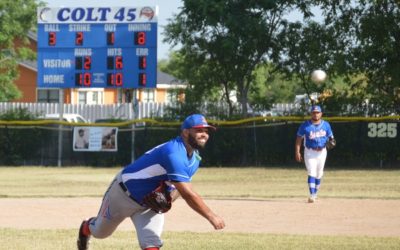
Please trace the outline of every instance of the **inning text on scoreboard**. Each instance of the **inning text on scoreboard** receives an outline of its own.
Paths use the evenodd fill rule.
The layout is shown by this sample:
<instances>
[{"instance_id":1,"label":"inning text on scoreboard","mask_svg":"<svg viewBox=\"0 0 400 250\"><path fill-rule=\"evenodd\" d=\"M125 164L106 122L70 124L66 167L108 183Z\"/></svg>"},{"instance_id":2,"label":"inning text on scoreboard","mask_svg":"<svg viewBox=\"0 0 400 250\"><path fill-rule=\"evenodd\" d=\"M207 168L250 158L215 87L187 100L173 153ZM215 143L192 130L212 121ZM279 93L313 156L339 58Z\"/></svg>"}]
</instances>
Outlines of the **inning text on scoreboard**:
<instances>
[{"instance_id":1,"label":"inning text on scoreboard","mask_svg":"<svg viewBox=\"0 0 400 250\"><path fill-rule=\"evenodd\" d=\"M157 59L157 7L44 7L38 9L38 87L45 88L149 88L156 88Z\"/></svg>"}]
</instances>

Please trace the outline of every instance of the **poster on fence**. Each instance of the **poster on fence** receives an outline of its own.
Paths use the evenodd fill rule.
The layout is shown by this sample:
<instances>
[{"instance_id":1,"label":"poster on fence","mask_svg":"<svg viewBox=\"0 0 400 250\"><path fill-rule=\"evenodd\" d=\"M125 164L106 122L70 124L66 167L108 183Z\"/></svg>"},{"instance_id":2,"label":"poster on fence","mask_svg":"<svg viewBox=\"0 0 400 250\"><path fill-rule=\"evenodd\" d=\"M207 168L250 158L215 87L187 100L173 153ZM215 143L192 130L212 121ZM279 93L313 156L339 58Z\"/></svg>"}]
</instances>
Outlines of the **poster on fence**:
<instances>
[{"instance_id":1,"label":"poster on fence","mask_svg":"<svg viewBox=\"0 0 400 250\"><path fill-rule=\"evenodd\" d=\"M117 137L118 127L74 127L73 136L73 150L76 151L117 151Z\"/></svg>"}]
</instances>

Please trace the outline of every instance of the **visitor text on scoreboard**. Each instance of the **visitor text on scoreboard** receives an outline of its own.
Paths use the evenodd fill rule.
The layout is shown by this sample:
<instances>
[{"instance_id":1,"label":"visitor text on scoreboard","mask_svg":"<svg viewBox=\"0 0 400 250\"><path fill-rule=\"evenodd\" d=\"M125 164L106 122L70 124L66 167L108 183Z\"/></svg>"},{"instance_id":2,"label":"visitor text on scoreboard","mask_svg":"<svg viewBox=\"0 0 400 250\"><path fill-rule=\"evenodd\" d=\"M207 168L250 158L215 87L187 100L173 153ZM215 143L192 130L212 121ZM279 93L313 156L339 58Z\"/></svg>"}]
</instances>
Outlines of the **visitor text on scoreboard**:
<instances>
[{"instance_id":1,"label":"visitor text on scoreboard","mask_svg":"<svg viewBox=\"0 0 400 250\"><path fill-rule=\"evenodd\" d=\"M54 8L44 7L38 9L38 87L47 88L156 88L157 59L157 7L60 7Z\"/></svg>"}]
</instances>

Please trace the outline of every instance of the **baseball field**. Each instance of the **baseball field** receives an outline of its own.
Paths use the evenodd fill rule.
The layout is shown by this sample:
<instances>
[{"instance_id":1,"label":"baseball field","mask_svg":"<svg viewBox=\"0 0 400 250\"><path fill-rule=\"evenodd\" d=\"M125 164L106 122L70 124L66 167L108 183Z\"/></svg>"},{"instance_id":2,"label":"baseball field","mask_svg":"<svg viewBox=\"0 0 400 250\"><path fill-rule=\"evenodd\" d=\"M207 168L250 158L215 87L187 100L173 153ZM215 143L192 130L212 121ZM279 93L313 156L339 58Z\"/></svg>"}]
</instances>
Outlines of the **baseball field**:
<instances>
[{"instance_id":1,"label":"baseball field","mask_svg":"<svg viewBox=\"0 0 400 250\"><path fill-rule=\"evenodd\" d=\"M369 249L400 249L400 170L340 170L327 167L323 181L319 200L313 204L307 204L306 199L308 194L305 169L298 168L202 168L195 176L193 182L194 189L204 197L208 205L226 220L226 229L216 232L208 222L189 208L182 199L178 199L170 212L166 214L165 231L163 235L165 250L202 249ZM96 214L103 194L119 168L64 167L60 168L30 167L0 167L0 249L27 249L34 250L53 249L74 249L78 228L82 219ZM139 249L131 221L126 220L111 237L103 240L92 239L91 250L119 249Z\"/></svg>"}]
</instances>

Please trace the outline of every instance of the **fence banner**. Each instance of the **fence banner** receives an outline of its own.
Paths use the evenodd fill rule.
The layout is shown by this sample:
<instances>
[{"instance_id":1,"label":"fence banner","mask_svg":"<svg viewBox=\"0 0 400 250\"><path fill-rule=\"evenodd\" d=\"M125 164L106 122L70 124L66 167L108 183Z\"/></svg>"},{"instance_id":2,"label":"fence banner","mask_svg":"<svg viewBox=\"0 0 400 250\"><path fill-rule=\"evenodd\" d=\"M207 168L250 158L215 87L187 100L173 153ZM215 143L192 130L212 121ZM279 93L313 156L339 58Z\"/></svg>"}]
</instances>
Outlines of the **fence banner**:
<instances>
[{"instance_id":1,"label":"fence banner","mask_svg":"<svg viewBox=\"0 0 400 250\"><path fill-rule=\"evenodd\" d=\"M117 137L118 127L74 127L73 138L73 150L76 151L117 151Z\"/></svg>"}]
</instances>

